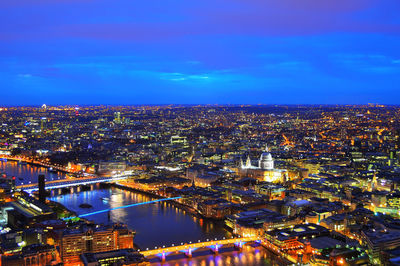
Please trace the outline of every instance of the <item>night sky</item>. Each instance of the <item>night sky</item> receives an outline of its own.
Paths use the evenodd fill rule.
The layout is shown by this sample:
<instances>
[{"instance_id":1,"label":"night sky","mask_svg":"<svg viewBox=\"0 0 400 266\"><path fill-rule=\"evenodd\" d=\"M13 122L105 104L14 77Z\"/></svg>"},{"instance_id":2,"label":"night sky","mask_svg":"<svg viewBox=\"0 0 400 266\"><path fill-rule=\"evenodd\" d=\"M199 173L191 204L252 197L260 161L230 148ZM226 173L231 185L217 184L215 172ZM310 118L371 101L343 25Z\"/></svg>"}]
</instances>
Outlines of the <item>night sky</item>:
<instances>
[{"instance_id":1,"label":"night sky","mask_svg":"<svg viewBox=\"0 0 400 266\"><path fill-rule=\"evenodd\" d=\"M400 104L400 0L140 0L1 0L0 5L0 105L65 104L218 104L258 103L273 104L326 104L369 103Z\"/></svg>"}]
</instances>

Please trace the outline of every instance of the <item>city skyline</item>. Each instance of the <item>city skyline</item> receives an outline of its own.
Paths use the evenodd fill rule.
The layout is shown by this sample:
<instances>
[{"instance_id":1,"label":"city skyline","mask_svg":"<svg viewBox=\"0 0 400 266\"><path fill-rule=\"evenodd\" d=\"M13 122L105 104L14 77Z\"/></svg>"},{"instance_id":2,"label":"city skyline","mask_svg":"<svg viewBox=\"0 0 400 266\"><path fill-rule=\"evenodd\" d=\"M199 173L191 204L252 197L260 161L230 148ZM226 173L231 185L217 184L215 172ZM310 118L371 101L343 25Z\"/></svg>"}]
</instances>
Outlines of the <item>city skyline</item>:
<instances>
[{"instance_id":1,"label":"city skyline","mask_svg":"<svg viewBox=\"0 0 400 266\"><path fill-rule=\"evenodd\" d=\"M185 264L202 265L280 265L307 264L315 266L327 265L397 265L400 258L400 151L400 107L371 104L351 106L323 105L260 106L238 105L92 106L40 106L0 108L0 245L1 265L62 265L75 266L111 264L138 265L144 266Z\"/></svg>"},{"instance_id":2,"label":"city skyline","mask_svg":"<svg viewBox=\"0 0 400 266\"><path fill-rule=\"evenodd\" d=\"M0 106L20 105L97 104L125 105L136 104L365 104L370 103L399 104L400 60L400 22L397 16L400 6L396 0L344 1L324 2L309 0L300 4L290 1L204 1L200 3L171 1L132 2L123 0L114 2L81 0L56 2L44 0L34 4L29 1L7 2L0 3L1 16L0 21L4 26L0 31L0 79L2 91Z\"/></svg>"},{"instance_id":3,"label":"city skyline","mask_svg":"<svg viewBox=\"0 0 400 266\"><path fill-rule=\"evenodd\" d=\"M217 0L190 1L168 0L26 0L4 1L0 6L0 265L75 266L119 265L151 266L176 265L288 265L339 266L400 265L400 4L400 0Z\"/></svg>"}]
</instances>

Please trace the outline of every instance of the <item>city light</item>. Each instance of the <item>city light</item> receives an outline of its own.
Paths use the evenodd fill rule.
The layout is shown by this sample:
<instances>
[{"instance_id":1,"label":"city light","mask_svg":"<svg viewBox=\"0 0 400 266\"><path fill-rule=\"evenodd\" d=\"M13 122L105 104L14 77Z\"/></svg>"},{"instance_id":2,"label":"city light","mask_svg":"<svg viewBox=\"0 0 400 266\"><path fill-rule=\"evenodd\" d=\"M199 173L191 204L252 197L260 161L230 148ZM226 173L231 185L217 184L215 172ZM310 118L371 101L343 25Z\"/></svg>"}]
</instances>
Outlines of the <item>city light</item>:
<instances>
[{"instance_id":1,"label":"city light","mask_svg":"<svg viewBox=\"0 0 400 266\"><path fill-rule=\"evenodd\" d=\"M148 204L165 201L174 200L180 199L182 197L175 197L171 198L166 198L154 200L153 201L143 202L132 204L122 206L109 209L102 210L84 214L79 215L80 218L89 216L93 215L107 212L119 209L128 208L132 207L137 206Z\"/></svg>"},{"instance_id":2,"label":"city light","mask_svg":"<svg viewBox=\"0 0 400 266\"><path fill-rule=\"evenodd\" d=\"M34 265L32 258L44 258L46 264L82 265L89 261L122 264L175 263L261 265L265 264L324 265L370 264L385 265L400 248L400 234L397 229L400 218L399 168L400 110L399 106L365 105L205 105L191 106L177 105L143 106L83 106L79 106L10 107L2 112L0 118L0 234L7 243L2 249L1 265L19 265L21 260ZM207 253L221 256L201 257Z\"/></svg>"}]
</instances>

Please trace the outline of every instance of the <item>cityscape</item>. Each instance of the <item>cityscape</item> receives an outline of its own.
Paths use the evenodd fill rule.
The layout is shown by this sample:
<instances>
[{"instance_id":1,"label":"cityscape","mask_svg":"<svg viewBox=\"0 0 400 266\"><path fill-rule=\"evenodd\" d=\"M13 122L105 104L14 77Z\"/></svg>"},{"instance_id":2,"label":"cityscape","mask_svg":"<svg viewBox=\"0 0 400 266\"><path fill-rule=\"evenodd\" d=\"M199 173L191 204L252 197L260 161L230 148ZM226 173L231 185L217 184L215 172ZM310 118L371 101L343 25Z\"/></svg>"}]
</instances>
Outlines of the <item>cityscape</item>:
<instances>
[{"instance_id":1,"label":"cityscape","mask_svg":"<svg viewBox=\"0 0 400 266\"><path fill-rule=\"evenodd\" d=\"M369 104L364 106L246 105L229 105L95 106L64 106L8 107L1 110L1 238L2 265L162 265L214 263L244 265L289 265L293 264L326 265L396 265L400 250L400 167L400 130L400 107Z\"/></svg>"},{"instance_id":2,"label":"cityscape","mask_svg":"<svg viewBox=\"0 0 400 266\"><path fill-rule=\"evenodd\" d=\"M340 266L400 266L400 0L204 0L200 1L158 0L2 0L0 8L0 266Z\"/></svg>"}]
</instances>

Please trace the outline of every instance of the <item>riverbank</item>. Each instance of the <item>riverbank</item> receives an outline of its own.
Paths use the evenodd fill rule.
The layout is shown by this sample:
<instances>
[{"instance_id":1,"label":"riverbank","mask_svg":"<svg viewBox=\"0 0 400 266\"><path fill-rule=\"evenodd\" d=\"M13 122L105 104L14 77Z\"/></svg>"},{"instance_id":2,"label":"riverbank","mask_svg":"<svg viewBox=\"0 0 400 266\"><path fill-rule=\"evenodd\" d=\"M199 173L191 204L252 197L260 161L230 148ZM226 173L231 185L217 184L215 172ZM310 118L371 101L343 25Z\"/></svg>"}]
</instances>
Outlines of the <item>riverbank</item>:
<instances>
[{"instance_id":1,"label":"riverbank","mask_svg":"<svg viewBox=\"0 0 400 266\"><path fill-rule=\"evenodd\" d=\"M143 250L147 248L152 249L156 246L168 246L200 240L230 238L231 234L221 222L204 219L196 212L176 202L171 201L171 205L167 202L155 204L139 204L135 207L115 210L111 212L110 218L106 213L98 213L83 219L97 224L120 223L126 224L131 229L136 231L134 242L137 248ZM117 186L109 183L92 184L90 190L83 191L76 188L65 190L66 194L56 190L51 191L51 196L47 198L52 206L58 209L57 213L74 216L78 216L88 212L104 210L116 207L150 201L157 198L163 198L162 196ZM230 265L234 262L237 266L256 265L284 265L275 263L278 259L264 248L258 248L256 252L250 248L241 252L234 251L218 255L212 254L196 257L169 261L165 263L157 262L151 265L158 265L162 266L175 264L182 265L186 264L205 265L215 264ZM24 177L25 182L36 182L38 174L47 174L47 169L33 166L23 166L11 161L7 163L1 162L9 175ZM90 210L78 207L83 203L89 203L94 207ZM53 173L49 173L50 177L57 178ZM103 201L102 198L106 198L110 201ZM57 173L60 178L62 173Z\"/></svg>"},{"instance_id":2,"label":"riverbank","mask_svg":"<svg viewBox=\"0 0 400 266\"><path fill-rule=\"evenodd\" d=\"M45 168L49 170L53 166L48 166L38 162L34 162L33 160L22 160L17 158L3 157L5 156L1 157L0 158L5 162L9 161L18 162L23 162L29 165L37 167L41 167ZM54 166L53 171L54 171L66 174L72 174L74 173L66 170L59 169L55 167Z\"/></svg>"},{"instance_id":3,"label":"riverbank","mask_svg":"<svg viewBox=\"0 0 400 266\"><path fill-rule=\"evenodd\" d=\"M49 204L52 209L57 213L57 217L62 218L63 218L63 215L59 215L63 213L65 214L64 217L70 217L72 216L77 217L78 215L77 213L67 208L67 207L60 203L55 201L49 200L50 203ZM54 206L51 206L52 205Z\"/></svg>"},{"instance_id":4,"label":"riverbank","mask_svg":"<svg viewBox=\"0 0 400 266\"><path fill-rule=\"evenodd\" d=\"M112 183L111 182L110 186L124 190L130 191L135 193L139 193L150 197L159 199L166 198L166 197L146 191L144 191L130 187L125 186L120 184ZM216 222L221 220L218 220L212 219L205 217L198 212L194 209L175 201L167 201L169 202L173 205L188 212L196 217L200 217L200 218L208 220L212 222ZM266 250L271 253L271 255L275 257L274 259L283 263L279 265L290 265L294 263L294 262L289 259L291 258L287 258L278 254L277 252L270 248L262 242L260 246ZM232 230L228 230L225 225L224 229L229 232L233 234Z\"/></svg>"},{"instance_id":5,"label":"riverbank","mask_svg":"<svg viewBox=\"0 0 400 266\"><path fill-rule=\"evenodd\" d=\"M137 189L130 187L129 187L115 183L111 183L111 186L115 187L120 189L142 194L150 197L158 199L162 199L166 198L166 197L156 194L150 192ZM214 221L213 219L207 218L203 216L196 210L190 207L175 201L171 200L172 201L167 201L176 207L188 212L193 215L199 218L206 219Z\"/></svg>"}]
</instances>

